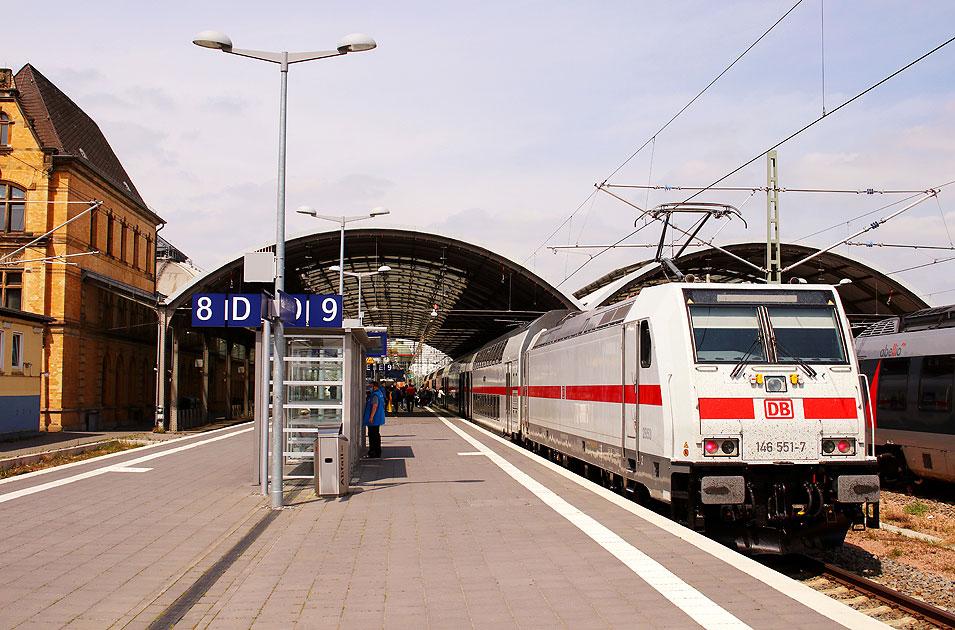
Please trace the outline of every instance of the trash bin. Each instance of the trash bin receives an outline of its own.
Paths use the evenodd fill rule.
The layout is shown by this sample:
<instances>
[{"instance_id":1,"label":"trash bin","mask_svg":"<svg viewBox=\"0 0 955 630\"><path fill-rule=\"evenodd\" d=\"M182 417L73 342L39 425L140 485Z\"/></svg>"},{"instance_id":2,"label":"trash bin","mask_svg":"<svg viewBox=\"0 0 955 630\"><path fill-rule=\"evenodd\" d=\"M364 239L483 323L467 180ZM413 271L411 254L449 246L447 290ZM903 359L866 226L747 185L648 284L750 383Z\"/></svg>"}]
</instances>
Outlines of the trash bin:
<instances>
[{"instance_id":1,"label":"trash bin","mask_svg":"<svg viewBox=\"0 0 955 630\"><path fill-rule=\"evenodd\" d=\"M316 496L340 496L348 493L349 479L349 459L348 438L341 433L341 427L336 428L320 428L314 447L314 480Z\"/></svg>"}]
</instances>

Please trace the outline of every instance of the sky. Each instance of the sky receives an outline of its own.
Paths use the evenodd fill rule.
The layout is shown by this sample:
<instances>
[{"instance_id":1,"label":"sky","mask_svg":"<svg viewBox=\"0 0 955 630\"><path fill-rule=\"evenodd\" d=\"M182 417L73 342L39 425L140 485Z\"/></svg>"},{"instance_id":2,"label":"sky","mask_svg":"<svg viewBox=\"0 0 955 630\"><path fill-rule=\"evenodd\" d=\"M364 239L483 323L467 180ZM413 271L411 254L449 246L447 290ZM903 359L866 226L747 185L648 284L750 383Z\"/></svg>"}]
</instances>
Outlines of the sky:
<instances>
[{"instance_id":1,"label":"sky","mask_svg":"<svg viewBox=\"0 0 955 630\"><path fill-rule=\"evenodd\" d=\"M828 112L822 120L777 148L781 187L850 190L928 190L955 180L955 42L941 49L845 106L841 105L954 36L955 4L942 1L804 1L660 133L662 127L794 5L797 0L568 2L561 0L454 2L371 0L359 3L283 2L280 10L251 2L51 2L40 14L25 2L4 7L4 23L25 26L4 30L0 66L17 69L30 62L97 121L146 203L168 223L160 234L208 270L275 235L279 100L279 66L194 46L191 39L204 28L227 32L237 48L295 52L332 49L346 33L366 32L379 43L373 51L293 65L288 78L287 234L337 227L293 212L304 204L330 215L361 214L384 205L392 214L357 224L434 230L482 245L528 267L568 293L621 266L653 256L650 248L551 250L546 246L609 245L632 233L639 212L593 187L597 184L707 187L756 157L720 186L766 186L765 151ZM889 272L955 257L955 184L856 241L943 247L949 250L841 246L835 251ZM907 194L791 194L780 195L781 239L826 248L903 206ZM766 194L743 191L706 191L694 200L732 204L746 220L712 221L699 235L718 244L766 239ZM932 304L955 303L954 259L892 275ZM617 189L628 202L642 209L689 198L687 191ZM652 223L624 243L656 244L660 227Z\"/></svg>"}]
</instances>

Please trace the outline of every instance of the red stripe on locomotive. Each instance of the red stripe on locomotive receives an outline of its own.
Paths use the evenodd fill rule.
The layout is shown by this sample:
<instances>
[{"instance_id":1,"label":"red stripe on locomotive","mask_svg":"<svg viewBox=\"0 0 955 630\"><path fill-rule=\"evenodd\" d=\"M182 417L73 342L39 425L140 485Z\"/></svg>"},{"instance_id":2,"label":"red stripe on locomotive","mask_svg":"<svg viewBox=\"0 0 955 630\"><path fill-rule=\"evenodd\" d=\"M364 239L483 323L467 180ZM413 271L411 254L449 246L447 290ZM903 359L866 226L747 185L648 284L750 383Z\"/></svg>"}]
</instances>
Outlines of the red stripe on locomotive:
<instances>
[{"instance_id":1,"label":"red stripe on locomotive","mask_svg":"<svg viewBox=\"0 0 955 630\"><path fill-rule=\"evenodd\" d=\"M700 398L699 403L700 419L755 419L755 415L753 399L749 398Z\"/></svg>"},{"instance_id":2,"label":"red stripe on locomotive","mask_svg":"<svg viewBox=\"0 0 955 630\"><path fill-rule=\"evenodd\" d=\"M856 400L852 398L805 398L803 401L804 417L807 419L853 419L857 418Z\"/></svg>"}]
</instances>

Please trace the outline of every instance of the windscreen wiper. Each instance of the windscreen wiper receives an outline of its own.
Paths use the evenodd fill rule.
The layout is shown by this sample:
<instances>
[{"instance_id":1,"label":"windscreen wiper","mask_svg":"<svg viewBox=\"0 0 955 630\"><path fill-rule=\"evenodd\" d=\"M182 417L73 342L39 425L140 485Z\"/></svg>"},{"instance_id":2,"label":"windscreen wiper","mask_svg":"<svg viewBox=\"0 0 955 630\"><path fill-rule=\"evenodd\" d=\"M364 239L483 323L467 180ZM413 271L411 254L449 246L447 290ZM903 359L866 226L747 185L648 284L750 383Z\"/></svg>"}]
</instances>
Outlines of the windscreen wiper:
<instances>
[{"instance_id":1,"label":"windscreen wiper","mask_svg":"<svg viewBox=\"0 0 955 630\"><path fill-rule=\"evenodd\" d=\"M749 363L748 359L758 344L761 344L761 336L757 330L757 336L731 372L731 378L737 378L745 366Z\"/></svg>"},{"instance_id":2,"label":"windscreen wiper","mask_svg":"<svg viewBox=\"0 0 955 630\"><path fill-rule=\"evenodd\" d=\"M777 338L776 343L777 347L790 356L806 373L810 378L814 378L818 373L803 359L793 353L783 344Z\"/></svg>"}]
</instances>

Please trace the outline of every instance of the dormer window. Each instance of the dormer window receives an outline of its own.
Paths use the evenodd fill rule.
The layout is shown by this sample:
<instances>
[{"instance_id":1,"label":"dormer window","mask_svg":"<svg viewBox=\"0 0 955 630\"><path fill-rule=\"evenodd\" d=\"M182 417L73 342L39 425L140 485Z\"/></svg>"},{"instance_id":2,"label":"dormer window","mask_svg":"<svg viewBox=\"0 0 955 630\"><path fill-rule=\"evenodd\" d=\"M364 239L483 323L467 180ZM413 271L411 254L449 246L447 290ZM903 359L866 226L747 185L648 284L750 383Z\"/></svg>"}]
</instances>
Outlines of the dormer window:
<instances>
[{"instance_id":1,"label":"dormer window","mask_svg":"<svg viewBox=\"0 0 955 630\"><path fill-rule=\"evenodd\" d=\"M13 185L0 183L0 232L23 232L25 229L25 191Z\"/></svg>"},{"instance_id":2,"label":"dormer window","mask_svg":"<svg viewBox=\"0 0 955 630\"><path fill-rule=\"evenodd\" d=\"M8 115L0 110L0 147L9 147L11 143L10 134L11 123Z\"/></svg>"}]
</instances>

